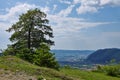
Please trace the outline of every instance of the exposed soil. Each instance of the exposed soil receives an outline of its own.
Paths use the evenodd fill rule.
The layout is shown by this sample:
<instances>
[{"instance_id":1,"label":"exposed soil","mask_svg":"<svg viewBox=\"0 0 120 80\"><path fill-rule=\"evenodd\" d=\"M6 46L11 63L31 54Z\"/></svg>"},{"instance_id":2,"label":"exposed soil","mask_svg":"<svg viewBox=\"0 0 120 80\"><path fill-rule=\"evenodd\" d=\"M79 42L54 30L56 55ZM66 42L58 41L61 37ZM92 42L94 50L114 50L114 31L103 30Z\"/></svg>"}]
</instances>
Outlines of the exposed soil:
<instances>
[{"instance_id":1,"label":"exposed soil","mask_svg":"<svg viewBox=\"0 0 120 80\"><path fill-rule=\"evenodd\" d=\"M14 72L7 70L0 69L0 80L37 80L35 76L32 76L28 75L23 72L16 72L18 71Z\"/></svg>"}]
</instances>

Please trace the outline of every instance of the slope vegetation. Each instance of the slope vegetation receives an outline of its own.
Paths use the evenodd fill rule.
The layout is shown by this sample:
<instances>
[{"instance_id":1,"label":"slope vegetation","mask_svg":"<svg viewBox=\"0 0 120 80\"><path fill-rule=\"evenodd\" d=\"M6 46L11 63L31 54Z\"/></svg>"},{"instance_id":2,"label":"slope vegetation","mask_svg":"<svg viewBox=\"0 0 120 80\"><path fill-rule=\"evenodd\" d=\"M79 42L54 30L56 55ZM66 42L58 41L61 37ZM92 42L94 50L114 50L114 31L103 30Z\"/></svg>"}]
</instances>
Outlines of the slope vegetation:
<instances>
[{"instance_id":1,"label":"slope vegetation","mask_svg":"<svg viewBox=\"0 0 120 80\"><path fill-rule=\"evenodd\" d=\"M37 66L29 63L14 56L4 56L0 57L0 79L5 80L42 80L42 78L48 80L75 80L73 79L72 78L67 76L63 74L58 71L51 69Z\"/></svg>"}]
</instances>

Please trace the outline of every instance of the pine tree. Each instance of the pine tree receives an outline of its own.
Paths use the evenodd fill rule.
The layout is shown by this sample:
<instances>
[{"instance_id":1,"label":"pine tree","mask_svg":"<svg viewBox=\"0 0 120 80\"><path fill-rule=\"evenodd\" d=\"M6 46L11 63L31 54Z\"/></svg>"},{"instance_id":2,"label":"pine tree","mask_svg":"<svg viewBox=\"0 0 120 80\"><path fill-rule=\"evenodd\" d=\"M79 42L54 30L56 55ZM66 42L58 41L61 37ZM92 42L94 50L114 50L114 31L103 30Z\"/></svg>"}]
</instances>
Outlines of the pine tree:
<instances>
[{"instance_id":1,"label":"pine tree","mask_svg":"<svg viewBox=\"0 0 120 80\"><path fill-rule=\"evenodd\" d=\"M56 60L55 59L54 55L50 52L50 46L53 45L54 45L54 41L51 40L52 37L53 39L53 31L51 27L51 26L47 25L49 24L49 20L47 18L46 20L46 15L43 11L42 13L39 9L33 9L35 10L31 10L27 11L27 13L21 15L19 19L19 21L12 25L13 26L6 31L10 32L14 32L13 33L10 38L10 42L11 40L13 43L13 44L8 46L8 47L4 52L5 55L15 55L19 57L32 63L35 63L36 65L48 67L56 69L60 68L59 67L59 66Z\"/></svg>"},{"instance_id":2,"label":"pine tree","mask_svg":"<svg viewBox=\"0 0 120 80\"><path fill-rule=\"evenodd\" d=\"M11 32L13 32L12 36L10 38L10 42L11 40L14 44L12 45L14 49L26 48L31 49L36 49L41 46L39 45L44 42L45 43L48 45L54 45L54 43L51 39L50 41L50 38L53 38L53 31L51 27L52 26L47 25L49 24L49 20L47 18L46 20L46 15L43 11L42 13L39 9L33 9L35 10L30 10L26 13L21 15L19 19L19 21L12 25L13 26L6 31Z\"/></svg>"}]
</instances>

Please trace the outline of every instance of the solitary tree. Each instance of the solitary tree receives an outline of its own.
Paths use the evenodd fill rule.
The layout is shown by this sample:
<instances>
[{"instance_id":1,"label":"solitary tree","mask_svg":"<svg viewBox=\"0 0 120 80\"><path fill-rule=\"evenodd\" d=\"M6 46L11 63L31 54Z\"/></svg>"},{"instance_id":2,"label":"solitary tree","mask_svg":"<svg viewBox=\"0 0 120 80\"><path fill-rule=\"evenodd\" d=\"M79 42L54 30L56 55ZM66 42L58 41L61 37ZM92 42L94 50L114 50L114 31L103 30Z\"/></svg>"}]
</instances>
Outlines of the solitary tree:
<instances>
[{"instance_id":1,"label":"solitary tree","mask_svg":"<svg viewBox=\"0 0 120 80\"><path fill-rule=\"evenodd\" d=\"M26 13L21 15L19 19L19 21L12 25L13 26L6 31L10 32L14 32L13 33L10 38L10 42L11 40L13 43L12 45L8 46L8 50L7 48L5 52L3 52L7 55L8 54L16 55L32 63L34 63L40 66L42 66L58 69L59 66L56 60L55 61L54 53L53 55L50 51L50 48L48 48L52 45L54 45L54 41L53 41L49 39L53 38L53 31L51 27L51 26L48 25L49 23L48 19L46 19L46 15L43 11L42 13L39 9L33 9L35 10L30 10Z\"/></svg>"},{"instance_id":2,"label":"solitary tree","mask_svg":"<svg viewBox=\"0 0 120 80\"><path fill-rule=\"evenodd\" d=\"M45 43L49 45L54 45L54 42L51 40L49 39L54 37L53 36L51 25L50 27L48 24L49 22L47 18L46 20L46 15L43 11L42 13L39 9L33 9L35 10L30 10L26 13L21 15L19 19L19 21L12 25L13 26L6 31L11 32L13 31L13 33L11 37L10 38L10 42L11 40L14 44L11 46L15 49L26 48L31 49L35 49L41 46L39 45L44 42Z\"/></svg>"}]
</instances>

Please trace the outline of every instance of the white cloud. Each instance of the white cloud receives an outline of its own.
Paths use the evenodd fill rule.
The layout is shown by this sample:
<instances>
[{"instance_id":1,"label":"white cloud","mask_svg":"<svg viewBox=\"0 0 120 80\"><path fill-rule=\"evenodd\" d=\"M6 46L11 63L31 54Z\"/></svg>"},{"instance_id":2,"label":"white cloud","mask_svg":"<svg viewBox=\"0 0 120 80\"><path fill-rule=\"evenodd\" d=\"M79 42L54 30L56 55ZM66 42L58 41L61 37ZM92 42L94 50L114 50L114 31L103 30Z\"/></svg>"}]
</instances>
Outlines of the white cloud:
<instances>
[{"instance_id":1,"label":"white cloud","mask_svg":"<svg viewBox=\"0 0 120 80\"><path fill-rule=\"evenodd\" d=\"M110 0L100 0L100 5L105 5L110 3L112 1Z\"/></svg>"},{"instance_id":2,"label":"white cloud","mask_svg":"<svg viewBox=\"0 0 120 80\"><path fill-rule=\"evenodd\" d=\"M88 0L90 1L86 0L82 0L80 1L74 0L75 5L76 4L80 3L80 5L76 10L78 14L89 13L89 12L93 13L97 12L99 8L98 7L99 3L98 0Z\"/></svg>"},{"instance_id":3,"label":"white cloud","mask_svg":"<svg viewBox=\"0 0 120 80\"><path fill-rule=\"evenodd\" d=\"M3 15L0 15L0 20L5 21L9 21L11 23L15 22L18 18L19 15L26 12L27 10L32 9L37 7L37 6L24 3L22 3L24 4L20 3L15 6L11 8L7 8L7 10L6 8L7 14Z\"/></svg>"},{"instance_id":4,"label":"white cloud","mask_svg":"<svg viewBox=\"0 0 120 80\"><path fill-rule=\"evenodd\" d=\"M70 4L72 3L68 0L58 0L62 3L66 4Z\"/></svg>"},{"instance_id":5,"label":"white cloud","mask_svg":"<svg viewBox=\"0 0 120 80\"><path fill-rule=\"evenodd\" d=\"M75 10L78 12L76 13L80 14L87 13L88 12L89 14L89 12L94 13L98 11L96 7L88 6L81 6Z\"/></svg>"},{"instance_id":6,"label":"white cloud","mask_svg":"<svg viewBox=\"0 0 120 80\"><path fill-rule=\"evenodd\" d=\"M89 22L84 19L80 18L67 17L63 17L56 15L48 15L49 21L51 19L50 23L52 24L52 27L54 31L55 36L59 36L68 37L68 36L70 33L75 34L81 31L81 29L86 28L95 27L101 25L110 24L106 22Z\"/></svg>"},{"instance_id":7,"label":"white cloud","mask_svg":"<svg viewBox=\"0 0 120 80\"><path fill-rule=\"evenodd\" d=\"M120 0L73 0L73 4L80 4L80 5L76 10L78 14L82 14L90 12L90 13L94 13L97 12L100 8L101 10L101 6L102 8L106 5L111 6L120 6Z\"/></svg>"},{"instance_id":8,"label":"white cloud","mask_svg":"<svg viewBox=\"0 0 120 80\"><path fill-rule=\"evenodd\" d=\"M76 4L81 3L81 0L73 0L73 3Z\"/></svg>"},{"instance_id":9,"label":"white cloud","mask_svg":"<svg viewBox=\"0 0 120 80\"><path fill-rule=\"evenodd\" d=\"M100 4L101 5L108 5L106 4L112 5L110 4L115 5L117 5L115 6L120 5L120 0L73 0L74 5L75 4L79 4L79 3L83 4L93 2L90 4L95 3L96 3L96 2Z\"/></svg>"},{"instance_id":10,"label":"white cloud","mask_svg":"<svg viewBox=\"0 0 120 80\"><path fill-rule=\"evenodd\" d=\"M68 16L71 12L75 5L69 5L71 6L67 6L69 7L65 9L60 11L58 14L59 16L64 17Z\"/></svg>"},{"instance_id":11,"label":"white cloud","mask_svg":"<svg viewBox=\"0 0 120 80\"><path fill-rule=\"evenodd\" d=\"M100 5L103 5L101 6L105 5L109 5L116 6L120 6L120 0L100 0Z\"/></svg>"}]
</instances>

